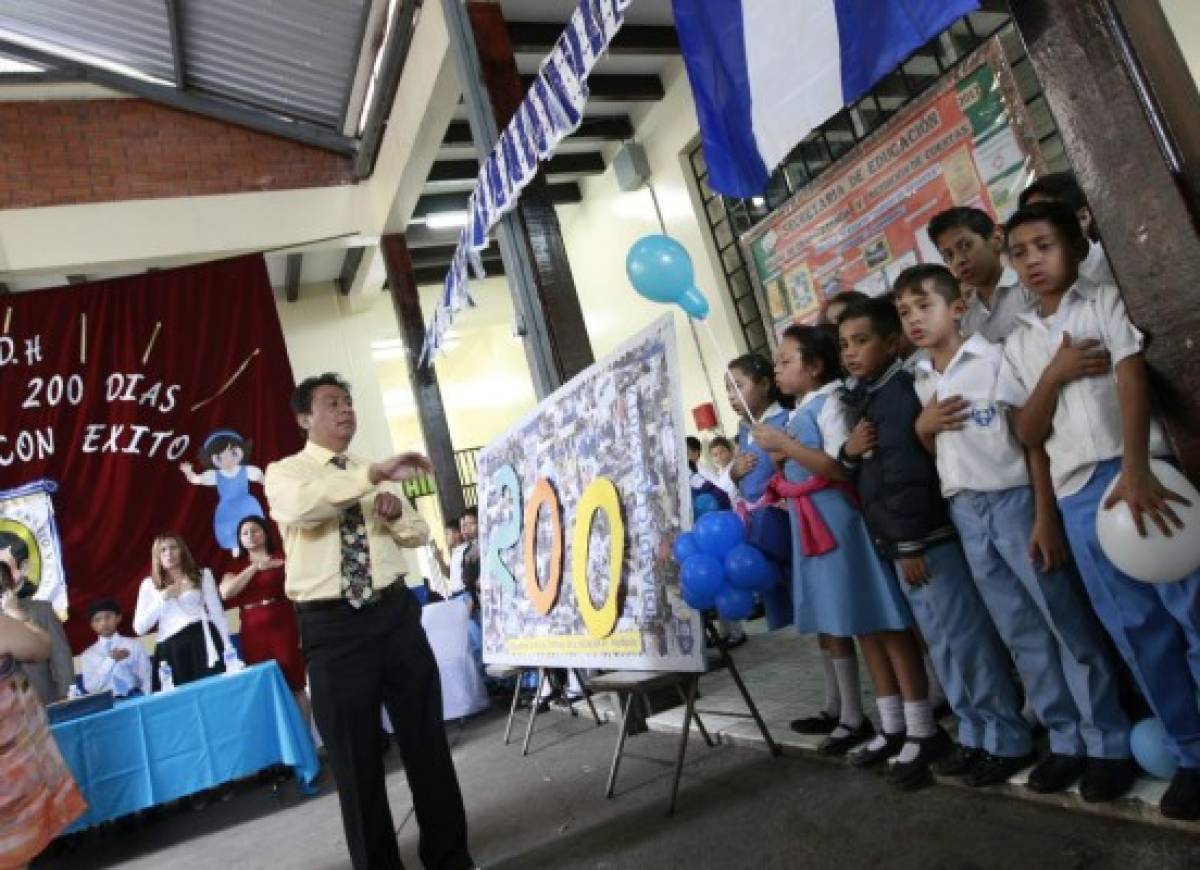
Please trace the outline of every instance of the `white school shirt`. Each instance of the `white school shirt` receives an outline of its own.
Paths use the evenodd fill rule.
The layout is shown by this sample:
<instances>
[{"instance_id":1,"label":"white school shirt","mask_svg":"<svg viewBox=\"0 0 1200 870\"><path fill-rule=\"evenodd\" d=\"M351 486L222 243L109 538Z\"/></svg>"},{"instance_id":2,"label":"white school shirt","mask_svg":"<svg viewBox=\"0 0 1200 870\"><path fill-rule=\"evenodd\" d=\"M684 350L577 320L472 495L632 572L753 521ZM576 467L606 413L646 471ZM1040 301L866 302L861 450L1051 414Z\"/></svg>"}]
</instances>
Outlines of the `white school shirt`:
<instances>
[{"instance_id":1,"label":"white school shirt","mask_svg":"<svg viewBox=\"0 0 1200 870\"><path fill-rule=\"evenodd\" d=\"M202 570L201 590L190 589L173 598L165 599L161 591L156 588L152 577L145 578L140 587L133 625L134 630L141 636L156 628L158 642L165 641L194 622L203 620L212 623L217 630L227 650L232 648L225 613L212 573L206 568ZM218 657L207 629L204 634L209 667L217 663Z\"/></svg>"},{"instance_id":2,"label":"white school shirt","mask_svg":"<svg viewBox=\"0 0 1200 870\"><path fill-rule=\"evenodd\" d=\"M136 640L115 634L108 638L98 638L96 642L84 651L81 657L83 690L90 694L111 690L120 697L136 690L150 695L152 683L152 667L150 659L141 643ZM111 657L111 652L117 649L126 650L130 655L119 663Z\"/></svg>"},{"instance_id":3,"label":"white school shirt","mask_svg":"<svg viewBox=\"0 0 1200 870\"><path fill-rule=\"evenodd\" d=\"M1079 273L1096 284L1117 284L1104 248L1099 242L1089 242L1089 249L1086 257L1079 266Z\"/></svg>"},{"instance_id":4,"label":"white school shirt","mask_svg":"<svg viewBox=\"0 0 1200 870\"><path fill-rule=\"evenodd\" d=\"M959 395L970 403L969 416L961 430L940 432L936 437L936 461L943 496L948 498L962 491L996 492L1030 484L1024 452L1009 425L1006 408L996 398L998 380L1003 366L1003 349L977 333L965 341L942 373L937 372L929 358L922 360L917 369L914 385L923 406L935 398L940 400Z\"/></svg>"},{"instance_id":5,"label":"white school shirt","mask_svg":"<svg viewBox=\"0 0 1200 870\"><path fill-rule=\"evenodd\" d=\"M448 583L447 588L449 597L465 591L466 587L463 578L463 558L468 544L464 542L455 547L451 552Z\"/></svg>"},{"instance_id":6,"label":"white school shirt","mask_svg":"<svg viewBox=\"0 0 1200 870\"><path fill-rule=\"evenodd\" d=\"M1005 266L991 298L991 306L985 305L976 290L966 301L966 312L960 323L960 333L965 339L977 333L992 342L1001 342L1017 327L1019 316L1035 309L1037 300L1020 282L1018 275L1011 266Z\"/></svg>"},{"instance_id":7,"label":"white school shirt","mask_svg":"<svg viewBox=\"0 0 1200 870\"><path fill-rule=\"evenodd\" d=\"M1143 350L1143 335L1132 325L1116 285L1097 285L1082 275L1063 297L1057 312L1047 319L1034 314L1021 315L1021 325L1009 338L1004 345L1004 364L997 388L997 400L1017 408L1022 407L1060 346L1064 332L1070 334L1074 344L1089 339L1098 339L1111 355L1113 366ZM1115 373L1075 380L1062 388L1054 413L1051 433L1045 444L1056 494L1061 499L1082 490L1099 462L1121 457L1124 445ZM1150 420L1149 451L1153 457L1169 457L1171 452L1162 426L1154 419Z\"/></svg>"},{"instance_id":8,"label":"white school shirt","mask_svg":"<svg viewBox=\"0 0 1200 870\"><path fill-rule=\"evenodd\" d=\"M828 397L817 417L817 424L821 433L823 451L833 458L838 459L842 447L849 436L850 430L848 423L849 417L846 407L836 394L843 386L842 380L835 380L828 383L817 390L805 394L788 416L789 427L795 416L808 404L820 397Z\"/></svg>"}]
</instances>

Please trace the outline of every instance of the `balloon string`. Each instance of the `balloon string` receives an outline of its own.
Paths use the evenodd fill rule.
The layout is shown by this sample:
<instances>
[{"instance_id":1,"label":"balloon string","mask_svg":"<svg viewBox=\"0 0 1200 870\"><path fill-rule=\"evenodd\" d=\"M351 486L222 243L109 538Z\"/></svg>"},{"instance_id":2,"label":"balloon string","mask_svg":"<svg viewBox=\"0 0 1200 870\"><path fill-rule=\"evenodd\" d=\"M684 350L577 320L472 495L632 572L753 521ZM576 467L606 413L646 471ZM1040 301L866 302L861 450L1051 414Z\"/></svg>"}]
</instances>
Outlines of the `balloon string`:
<instances>
[{"instance_id":1,"label":"balloon string","mask_svg":"<svg viewBox=\"0 0 1200 870\"><path fill-rule=\"evenodd\" d=\"M756 424L759 422L754 415L745 397L733 376L726 367L725 375L728 382L733 388L741 403L746 415L752 424ZM717 351L719 355L723 354L723 350L710 324L706 318L699 321L706 331L710 339Z\"/></svg>"},{"instance_id":2,"label":"balloon string","mask_svg":"<svg viewBox=\"0 0 1200 870\"><path fill-rule=\"evenodd\" d=\"M213 401L224 393L245 371L251 363L260 353L260 349L256 348L245 360L235 372L221 387L215 394L191 407L192 413Z\"/></svg>"}]
</instances>

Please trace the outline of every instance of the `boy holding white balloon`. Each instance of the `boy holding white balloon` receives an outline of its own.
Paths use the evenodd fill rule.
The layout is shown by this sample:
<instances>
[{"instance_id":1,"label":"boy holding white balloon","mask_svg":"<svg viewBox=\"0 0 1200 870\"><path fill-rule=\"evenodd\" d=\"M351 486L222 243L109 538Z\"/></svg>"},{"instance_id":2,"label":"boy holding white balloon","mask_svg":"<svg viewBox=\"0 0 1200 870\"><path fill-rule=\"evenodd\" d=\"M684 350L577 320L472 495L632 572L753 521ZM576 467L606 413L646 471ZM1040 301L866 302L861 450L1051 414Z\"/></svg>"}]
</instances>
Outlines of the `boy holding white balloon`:
<instances>
[{"instance_id":1,"label":"boy holding white balloon","mask_svg":"<svg viewBox=\"0 0 1200 870\"><path fill-rule=\"evenodd\" d=\"M1129 723L1119 704L1116 678L1103 634L1071 570L1043 449L1023 450L1009 426L1007 409L995 400L1004 352L979 333L963 339L959 326L968 309L955 276L945 267L926 264L907 268L895 281L897 307L910 341L927 352L917 365L915 388L925 408L916 422L917 435L936 458L942 488L978 589L1000 635L1011 654L1033 708L1049 732L1051 752L1030 772L1028 787L1040 793L1060 792L1079 780L1081 795L1089 802L1113 800L1128 791L1137 771L1130 757Z\"/></svg>"},{"instance_id":2,"label":"boy holding white balloon","mask_svg":"<svg viewBox=\"0 0 1200 870\"><path fill-rule=\"evenodd\" d=\"M1016 409L1016 433L1027 446L1045 445L1067 536L1092 603L1164 729L1168 746L1180 766L1159 806L1164 815L1176 819L1200 819L1200 625L1200 573L1195 570L1197 560L1164 573L1151 563L1179 548L1196 553L1195 513L1185 540L1176 508L1196 506L1162 485L1151 458L1170 459L1171 452L1162 428L1151 416L1142 334L1131 323L1116 286L1094 284L1078 271L1089 248L1073 210L1059 203L1040 203L1020 209L1007 223L1006 236L1010 259L1022 281L1039 299L1038 311L1021 316L1021 326L1007 339L997 399ZM1097 526L1112 524L1111 510L1128 511L1138 532L1118 541L1101 539ZM1173 582L1139 581L1115 566L1106 549L1130 565L1141 562L1145 579L1175 573ZM1143 561L1136 558L1147 546L1154 551ZM1148 529L1157 541L1144 540Z\"/></svg>"}]
</instances>

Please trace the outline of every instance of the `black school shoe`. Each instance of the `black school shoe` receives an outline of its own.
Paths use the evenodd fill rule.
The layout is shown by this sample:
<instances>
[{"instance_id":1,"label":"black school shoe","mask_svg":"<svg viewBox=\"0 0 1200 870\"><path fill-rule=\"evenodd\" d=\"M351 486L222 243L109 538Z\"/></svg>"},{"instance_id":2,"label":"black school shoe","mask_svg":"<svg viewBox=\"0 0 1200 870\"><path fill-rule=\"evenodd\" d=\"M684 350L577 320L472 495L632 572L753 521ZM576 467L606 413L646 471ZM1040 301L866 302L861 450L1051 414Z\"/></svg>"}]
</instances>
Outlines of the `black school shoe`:
<instances>
[{"instance_id":1,"label":"black school shoe","mask_svg":"<svg viewBox=\"0 0 1200 870\"><path fill-rule=\"evenodd\" d=\"M1036 759L1035 754L1031 753L1016 757L998 756L985 752L982 758L963 778L964 783L972 787L980 788L1005 783L1012 776L1018 772L1030 766Z\"/></svg>"},{"instance_id":2,"label":"black school shoe","mask_svg":"<svg viewBox=\"0 0 1200 870\"><path fill-rule=\"evenodd\" d=\"M933 773L940 776L953 777L962 776L970 772L982 759L987 754L981 749L967 747L956 743L950 752L932 766Z\"/></svg>"},{"instance_id":3,"label":"black school shoe","mask_svg":"<svg viewBox=\"0 0 1200 870\"><path fill-rule=\"evenodd\" d=\"M932 782L931 767L936 761L951 752L956 746L947 733L938 726L935 733L929 737L921 738L911 738L905 742L915 742L919 747L919 752L914 760L904 763L897 762L892 765L890 776L892 784L903 791L913 791Z\"/></svg>"},{"instance_id":4,"label":"black school shoe","mask_svg":"<svg viewBox=\"0 0 1200 870\"><path fill-rule=\"evenodd\" d=\"M1080 793L1084 800L1091 803L1112 801L1125 795L1132 787L1137 774L1137 768L1133 759L1119 759L1087 758L1087 765L1080 784Z\"/></svg>"},{"instance_id":5,"label":"black school shoe","mask_svg":"<svg viewBox=\"0 0 1200 870\"><path fill-rule=\"evenodd\" d=\"M874 749L865 746L847 754L847 760L850 766L861 769L872 767L890 759L899 754L906 740L906 732L902 731L894 734L882 734L884 743L881 747Z\"/></svg>"},{"instance_id":6,"label":"black school shoe","mask_svg":"<svg viewBox=\"0 0 1200 870\"><path fill-rule=\"evenodd\" d=\"M1031 791L1041 794L1049 794L1063 791L1080 779L1088 768L1090 760L1084 756L1074 756L1051 753L1035 766L1028 779L1027 786Z\"/></svg>"},{"instance_id":7,"label":"black school shoe","mask_svg":"<svg viewBox=\"0 0 1200 870\"><path fill-rule=\"evenodd\" d=\"M843 755L858 745L871 739L875 736L875 730L871 720L864 718L862 722L858 727L851 730L849 726L838 724L845 730L850 731L846 735L838 737L829 736L819 744L818 751L823 754L830 755Z\"/></svg>"},{"instance_id":8,"label":"black school shoe","mask_svg":"<svg viewBox=\"0 0 1200 870\"><path fill-rule=\"evenodd\" d=\"M1194 821L1200 818L1200 768L1179 768L1171 782L1160 803L1160 813L1170 819Z\"/></svg>"},{"instance_id":9,"label":"black school shoe","mask_svg":"<svg viewBox=\"0 0 1200 870\"><path fill-rule=\"evenodd\" d=\"M838 717L831 715L823 709L818 715L791 720L790 726L791 730L797 733L807 735L828 735L838 726Z\"/></svg>"}]
</instances>

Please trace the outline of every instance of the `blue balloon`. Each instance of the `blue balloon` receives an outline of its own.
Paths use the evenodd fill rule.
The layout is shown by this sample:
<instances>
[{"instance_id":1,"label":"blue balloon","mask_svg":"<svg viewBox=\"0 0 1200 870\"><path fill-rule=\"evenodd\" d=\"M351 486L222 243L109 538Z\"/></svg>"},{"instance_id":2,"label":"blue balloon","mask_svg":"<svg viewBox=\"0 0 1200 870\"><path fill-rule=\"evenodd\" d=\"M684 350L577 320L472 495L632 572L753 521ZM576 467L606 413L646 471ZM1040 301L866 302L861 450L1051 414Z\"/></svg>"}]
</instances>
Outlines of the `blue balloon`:
<instances>
[{"instance_id":1,"label":"blue balloon","mask_svg":"<svg viewBox=\"0 0 1200 870\"><path fill-rule=\"evenodd\" d=\"M1149 775L1163 780L1170 780L1175 774L1178 764L1166 746L1165 732L1160 722L1155 718L1148 718L1137 723L1132 729L1130 735L1131 752L1138 763Z\"/></svg>"},{"instance_id":2,"label":"blue balloon","mask_svg":"<svg viewBox=\"0 0 1200 870\"><path fill-rule=\"evenodd\" d=\"M677 563L681 565L691 556L700 553L695 542L694 535L690 532L683 532L676 537L673 546L673 554Z\"/></svg>"},{"instance_id":3,"label":"blue balloon","mask_svg":"<svg viewBox=\"0 0 1200 870\"><path fill-rule=\"evenodd\" d=\"M707 609L712 607L717 593L727 585L723 567L718 558L701 552L690 556L683 564L681 570L681 579L685 600L697 609Z\"/></svg>"},{"instance_id":4,"label":"blue balloon","mask_svg":"<svg viewBox=\"0 0 1200 870\"><path fill-rule=\"evenodd\" d=\"M729 583L740 588L755 591L770 591L780 582L781 574L778 566L753 545L741 544L729 551L724 558L724 565Z\"/></svg>"},{"instance_id":5,"label":"blue balloon","mask_svg":"<svg viewBox=\"0 0 1200 870\"><path fill-rule=\"evenodd\" d=\"M715 601L717 611L722 618L730 620L740 620L748 618L754 610L755 600L753 593L745 589L727 585L717 593Z\"/></svg>"},{"instance_id":6,"label":"blue balloon","mask_svg":"<svg viewBox=\"0 0 1200 870\"><path fill-rule=\"evenodd\" d=\"M703 553L722 558L731 550L743 542L745 535L745 528L742 521L735 512L726 510L707 513L696 521L693 532L698 549Z\"/></svg>"},{"instance_id":7,"label":"blue balloon","mask_svg":"<svg viewBox=\"0 0 1200 870\"><path fill-rule=\"evenodd\" d=\"M652 301L664 303L678 303L692 318L705 319L709 309L708 301L696 287L692 261L686 250L679 242L665 235L648 235L635 242L627 256L626 267L628 279L639 294Z\"/></svg>"},{"instance_id":8,"label":"blue balloon","mask_svg":"<svg viewBox=\"0 0 1200 870\"><path fill-rule=\"evenodd\" d=\"M702 493L695 498L693 505L693 513L694 519L697 519L705 514L720 510L720 504L716 497L710 493Z\"/></svg>"}]
</instances>

